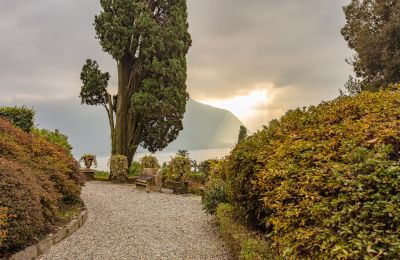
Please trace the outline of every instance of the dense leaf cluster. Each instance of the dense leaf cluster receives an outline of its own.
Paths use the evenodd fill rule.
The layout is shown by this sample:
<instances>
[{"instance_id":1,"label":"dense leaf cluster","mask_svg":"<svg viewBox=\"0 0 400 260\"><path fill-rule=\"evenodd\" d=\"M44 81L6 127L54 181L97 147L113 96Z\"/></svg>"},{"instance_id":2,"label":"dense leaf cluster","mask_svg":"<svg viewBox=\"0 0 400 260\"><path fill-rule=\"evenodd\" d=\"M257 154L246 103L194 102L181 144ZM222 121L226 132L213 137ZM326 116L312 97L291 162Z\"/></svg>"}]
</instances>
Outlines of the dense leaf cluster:
<instances>
[{"instance_id":1,"label":"dense leaf cluster","mask_svg":"<svg viewBox=\"0 0 400 260\"><path fill-rule=\"evenodd\" d=\"M30 132L32 128L34 125L34 117L35 113L33 109L30 109L24 106L20 107L0 107L0 117L4 118L11 122L22 129L26 132Z\"/></svg>"},{"instance_id":2,"label":"dense leaf cluster","mask_svg":"<svg viewBox=\"0 0 400 260\"><path fill-rule=\"evenodd\" d=\"M386 85L400 82L400 2L396 0L353 0L344 9L347 22L342 31L342 33L350 48L355 50L356 54L349 62L353 65L356 76L362 80L360 81L351 78L347 85L351 92L355 87L358 89L376 89Z\"/></svg>"},{"instance_id":3,"label":"dense leaf cluster","mask_svg":"<svg viewBox=\"0 0 400 260\"><path fill-rule=\"evenodd\" d=\"M73 148L71 144L70 144L68 140L68 136L65 135L61 133L57 130L53 131L51 131L47 129L43 129L33 128L32 133L45 139L50 142L54 144L56 144L63 148L71 155L72 155L72 150Z\"/></svg>"},{"instance_id":4,"label":"dense leaf cluster","mask_svg":"<svg viewBox=\"0 0 400 260\"><path fill-rule=\"evenodd\" d=\"M187 175L191 173L191 162L189 158L185 156L177 155L176 156L172 158L168 164L167 169L167 176L169 179L178 181L181 180L182 176Z\"/></svg>"},{"instance_id":5,"label":"dense leaf cluster","mask_svg":"<svg viewBox=\"0 0 400 260\"><path fill-rule=\"evenodd\" d=\"M372 258L400 259L400 153L400 111L399 107L400 91L396 90L382 90L376 93L364 92L354 97L342 97L330 102L325 102L317 106L289 111L281 119L272 121L265 129L239 143L228 158L229 168L227 174L230 190L230 200L246 219L265 232L279 254L286 257L320 259L345 258L349 259Z\"/></svg>"},{"instance_id":6,"label":"dense leaf cluster","mask_svg":"<svg viewBox=\"0 0 400 260\"><path fill-rule=\"evenodd\" d=\"M33 134L29 134L14 126L4 119L0 119L0 236L0 241L3 240L0 246L0 257L5 253L14 251L35 242L38 237L49 231L53 222L58 220L60 210L69 206L80 204L80 193L83 177L79 169L79 165L63 148Z\"/></svg>"},{"instance_id":7,"label":"dense leaf cluster","mask_svg":"<svg viewBox=\"0 0 400 260\"><path fill-rule=\"evenodd\" d=\"M148 168L160 168L160 165L157 158L155 156L151 155L145 155L147 156L143 156L140 160L140 171L143 171L143 169Z\"/></svg>"}]
</instances>

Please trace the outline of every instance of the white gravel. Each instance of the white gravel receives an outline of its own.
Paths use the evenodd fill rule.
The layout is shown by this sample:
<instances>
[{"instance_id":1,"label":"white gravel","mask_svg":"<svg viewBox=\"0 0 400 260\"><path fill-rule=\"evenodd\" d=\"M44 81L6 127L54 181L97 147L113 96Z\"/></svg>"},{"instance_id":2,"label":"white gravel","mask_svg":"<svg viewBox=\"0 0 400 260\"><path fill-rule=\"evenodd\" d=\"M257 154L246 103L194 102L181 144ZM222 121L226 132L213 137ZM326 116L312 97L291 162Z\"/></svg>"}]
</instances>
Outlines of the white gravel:
<instances>
[{"instance_id":1,"label":"white gravel","mask_svg":"<svg viewBox=\"0 0 400 260\"><path fill-rule=\"evenodd\" d=\"M202 210L200 198L196 196L186 196L161 193L147 193L141 190L137 190L131 185L118 185L100 182L88 182L81 193L89 214L87 222L77 231L72 235L53 247L50 251L40 258L43 259L139 259L231 259L228 248L224 244L218 233L212 217L206 215Z\"/></svg>"}]
</instances>

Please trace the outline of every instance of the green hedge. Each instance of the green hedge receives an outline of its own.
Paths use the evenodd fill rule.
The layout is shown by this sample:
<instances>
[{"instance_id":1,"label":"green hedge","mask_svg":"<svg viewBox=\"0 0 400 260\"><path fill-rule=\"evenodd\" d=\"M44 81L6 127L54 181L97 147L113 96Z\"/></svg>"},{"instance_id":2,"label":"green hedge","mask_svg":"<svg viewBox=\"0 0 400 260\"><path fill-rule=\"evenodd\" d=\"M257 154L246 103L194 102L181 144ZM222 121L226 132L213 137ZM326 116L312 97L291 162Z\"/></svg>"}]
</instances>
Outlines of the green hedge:
<instances>
[{"instance_id":1,"label":"green hedge","mask_svg":"<svg viewBox=\"0 0 400 260\"><path fill-rule=\"evenodd\" d=\"M20 107L0 107L0 117L2 117L8 120L25 131L26 132L30 132L32 128L34 125L34 117L35 113L33 109L28 108L24 106Z\"/></svg>"},{"instance_id":2,"label":"green hedge","mask_svg":"<svg viewBox=\"0 0 400 260\"><path fill-rule=\"evenodd\" d=\"M221 233L224 240L230 247L232 251L236 258L249 260L268 259L277 259L270 245L260 234L250 230L243 225L239 224L239 221L235 218L234 210L232 206L228 204L220 204L217 209L216 214L216 219Z\"/></svg>"},{"instance_id":3,"label":"green hedge","mask_svg":"<svg viewBox=\"0 0 400 260\"><path fill-rule=\"evenodd\" d=\"M400 259L400 253L400 116L400 92L396 86L395 90L382 90L374 93L366 92L354 97L341 97L335 100L305 109L298 109L290 111L279 120L274 120L263 130L248 138L236 146L229 157L229 169L227 173L231 191L229 200L238 210L242 211L245 219L259 228L268 236L279 254L288 258L333 259L337 258L352 259L371 258Z\"/></svg>"}]
</instances>

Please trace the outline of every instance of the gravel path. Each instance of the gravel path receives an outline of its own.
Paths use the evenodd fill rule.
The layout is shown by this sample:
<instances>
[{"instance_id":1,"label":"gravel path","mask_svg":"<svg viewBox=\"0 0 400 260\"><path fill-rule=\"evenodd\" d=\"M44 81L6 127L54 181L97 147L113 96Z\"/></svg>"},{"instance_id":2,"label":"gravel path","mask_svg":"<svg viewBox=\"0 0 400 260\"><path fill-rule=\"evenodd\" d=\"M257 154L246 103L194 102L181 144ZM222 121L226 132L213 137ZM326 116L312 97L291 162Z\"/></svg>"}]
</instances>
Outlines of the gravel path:
<instances>
[{"instance_id":1,"label":"gravel path","mask_svg":"<svg viewBox=\"0 0 400 260\"><path fill-rule=\"evenodd\" d=\"M230 259L228 250L219 236L212 218L206 215L202 210L199 197L193 196L180 196L162 193L146 193L145 191L137 190L131 185L116 185L99 182L90 182L83 188L82 196L89 213L87 222L77 231L72 235L53 247L48 253L40 258L43 259L135 259Z\"/></svg>"}]
</instances>

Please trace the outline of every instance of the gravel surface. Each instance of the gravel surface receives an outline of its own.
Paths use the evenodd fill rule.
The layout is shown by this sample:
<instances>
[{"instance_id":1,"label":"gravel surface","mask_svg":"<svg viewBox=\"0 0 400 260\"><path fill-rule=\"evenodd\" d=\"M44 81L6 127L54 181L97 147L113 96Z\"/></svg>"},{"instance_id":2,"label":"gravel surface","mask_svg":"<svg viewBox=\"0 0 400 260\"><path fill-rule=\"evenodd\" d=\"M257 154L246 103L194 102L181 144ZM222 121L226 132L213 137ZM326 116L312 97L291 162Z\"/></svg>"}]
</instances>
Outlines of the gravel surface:
<instances>
[{"instance_id":1,"label":"gravel surface","mask_svg":"<svg viewBox=\"0 0 400 260\"><path fill-rule=\"evenodd\" d=\"M224 244L218 233L212 217L206 215L202 210L200 198L196 196L186 196L161 193L147 193L141 190L137 190L131 185L120 185L98 182L88 182L82 192L82 197L88 210L88 220L79 230L55 246L40 259L150 259L231 259L228 248Z\"/></svg>"}]
</instances>

